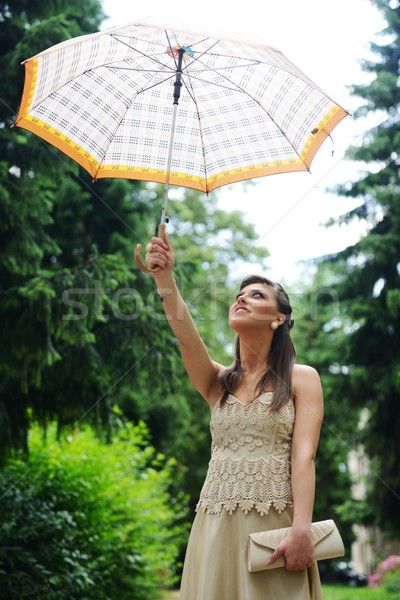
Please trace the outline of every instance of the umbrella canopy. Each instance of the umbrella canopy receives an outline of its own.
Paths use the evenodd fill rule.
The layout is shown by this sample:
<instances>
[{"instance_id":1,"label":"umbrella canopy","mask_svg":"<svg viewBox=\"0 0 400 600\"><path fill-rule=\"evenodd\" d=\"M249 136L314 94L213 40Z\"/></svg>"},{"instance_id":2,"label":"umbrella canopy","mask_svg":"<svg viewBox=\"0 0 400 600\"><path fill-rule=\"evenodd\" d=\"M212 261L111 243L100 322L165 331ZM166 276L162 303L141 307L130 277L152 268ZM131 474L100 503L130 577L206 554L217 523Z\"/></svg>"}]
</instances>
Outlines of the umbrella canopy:
<instances>
[{"instance_id":1,"label":"umbrella canopy","mask_svg":"<svg viewBox=\"0 0 400 600\"><path fill-rule=\"evenodd\" d=\"M226 184L276 173L308 170L315 153L332 130L347 114L279 51L255 40L220 36L215 33L157 22L147 19L91 35L79 37L57 45L25 61L26 76L23 96L16 124L31 131L57 147L87 170L94 179L105 177L129 178L183 186L207 192ZM173 92L180 95L178 117L174 124L174 113L178 100L173 100Z\"/></svg>"}]
</instances>

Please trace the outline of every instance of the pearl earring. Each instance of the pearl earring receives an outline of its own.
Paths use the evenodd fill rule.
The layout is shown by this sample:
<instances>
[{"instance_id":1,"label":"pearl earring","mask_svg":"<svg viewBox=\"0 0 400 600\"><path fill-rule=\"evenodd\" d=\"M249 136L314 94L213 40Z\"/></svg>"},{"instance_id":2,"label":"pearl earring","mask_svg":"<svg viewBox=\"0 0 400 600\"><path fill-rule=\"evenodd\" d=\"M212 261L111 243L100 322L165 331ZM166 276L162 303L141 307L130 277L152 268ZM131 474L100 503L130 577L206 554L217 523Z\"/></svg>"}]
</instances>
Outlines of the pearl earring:
<instances>
[{"instance_id":1,"label":"pearl earring","mask_svg":"<svg viewBox=\"0 0 400 600\"><path fill-rule=\"evenodd\" d=\"M279 325L276 321L273 321L271 324L271 329L274 330L278 329Z\"/></svg>"}]
</instances>

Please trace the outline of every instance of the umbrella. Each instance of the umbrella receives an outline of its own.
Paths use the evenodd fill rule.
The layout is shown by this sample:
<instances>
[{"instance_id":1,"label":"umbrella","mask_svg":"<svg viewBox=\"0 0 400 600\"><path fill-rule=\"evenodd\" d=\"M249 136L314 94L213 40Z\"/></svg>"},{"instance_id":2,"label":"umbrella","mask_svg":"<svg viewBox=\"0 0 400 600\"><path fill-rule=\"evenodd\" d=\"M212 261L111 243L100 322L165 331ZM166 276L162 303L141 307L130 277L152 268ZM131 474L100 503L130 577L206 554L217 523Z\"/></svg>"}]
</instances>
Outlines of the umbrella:
<instances>
[{"instance_id":1,"label":"umbrella","mask_svg":"<svg viewBox=\"0 0 400 600\"><path fill-rule=\"evenodd\" d=\"M127 178L163 183L165 187L159 235L164 238L169 184L187 187L207 193L226 184L277 173L308 170L315 153L336 125L346 116L347 112L331 99L279 51L256 39L218 33L154 20L150 18L90 35L78 37L52 47L25 61L25 84L19 112L15 124L34 133L61 150L88 171L94 180L103 177ZM140 268L146 269L140 259L140 244L134 254Z\"/></svg>"}]
</instances>

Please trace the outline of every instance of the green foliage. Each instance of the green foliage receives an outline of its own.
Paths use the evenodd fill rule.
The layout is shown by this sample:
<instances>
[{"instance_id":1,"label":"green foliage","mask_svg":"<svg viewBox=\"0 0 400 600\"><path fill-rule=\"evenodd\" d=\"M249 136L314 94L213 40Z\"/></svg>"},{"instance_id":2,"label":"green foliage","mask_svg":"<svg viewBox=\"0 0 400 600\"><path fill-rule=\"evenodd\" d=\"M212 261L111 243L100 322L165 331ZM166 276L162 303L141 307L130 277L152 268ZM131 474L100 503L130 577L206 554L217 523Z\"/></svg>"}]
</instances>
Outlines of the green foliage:
<instances>
[{"instance_id":1,"label":"green foliage","mask_svg":"<svg viewBox=\"0 0 400 600\"><path fill-rule=\"evenodd\" d=\"M89 430L73 431L61 441L56 441L54 428L49 428L46 443L37 429L31 432L31 456L28 462L10 460L0 477L1 510L3 525L0 535L0 596L9 599L31 598L66 599L75 598L148 600L158 597L158 589L175 581L177 554L186 533L184 526L177 524L182 517L182 498L170 496L168 490L174 475L175 464L155 452L148 442L148 431L143 425L135 426L128 425L108 444L101 443Z\"/></svg>"},{"instance_id":2,"label":"green foliage","mask_svg":"<svg viewBox=\"0 0 400 600\"><path fill-rule=\"evenodd\" d=\"M101 0L88 0L83 3L77 0L11 0L0 4L0 63L3 76L2 85L2 102L0 106L1 120L10 125L16 112L22 89L24 72L20 63L41 51L57 43L73 37L97 31L104 17ZM1 136L2 141L10 140L12 145L8 150L16 150L16 146L12 141L7 131L3 131ZM22 147L26 141L25 135L21 131L18 135L18 144Z\"/></svg>"},{"instance_id":3,"label":"green foliage","mask_svg":"<svg viewBox=\"0 0 400 600\"><path fill-rule=\"evenodd\" d=\"M400 590L400 556L391 554L376 566L376 571L369 576L369 586L372 588L383 588L387 593L389 598L398 598Z\"/></svg>"},{"instance_id":4,"label":"green foliage","mask_svg":"<svg viewBox=\"0 0 400 600\"><path fill-rule=\"evenodd\" d=\"M398 571L393 571L386 574L383 579L382 584L383 588L385 589L389 596L389 598L399 598L400 594L400 570L396 570Z\"/></svg>"}]
</instances>

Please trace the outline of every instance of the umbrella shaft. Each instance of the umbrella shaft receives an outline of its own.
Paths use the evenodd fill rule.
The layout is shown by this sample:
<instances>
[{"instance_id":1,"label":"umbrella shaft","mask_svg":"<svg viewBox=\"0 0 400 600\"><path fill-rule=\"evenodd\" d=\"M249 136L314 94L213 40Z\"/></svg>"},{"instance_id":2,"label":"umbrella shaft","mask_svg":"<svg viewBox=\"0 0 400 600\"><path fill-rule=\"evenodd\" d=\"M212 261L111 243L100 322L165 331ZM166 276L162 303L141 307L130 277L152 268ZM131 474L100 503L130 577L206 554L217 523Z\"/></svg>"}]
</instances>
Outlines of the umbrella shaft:
<instances>
[{"instance_id":1,"label":"umbrella shaft","mask_svg":"<svg viewBox=\"0 0 400 600\"><path fill-rule=\"evenodd\" d=\"M181 80L182 76L182 66L184 50L183 48L179 48L178 53L178 62L176 72L176 78L174 83L173 104L173 113L170 136L167 163L166 179L164 189L164 194L161 218L161 223L163 224L167 222L166 212L167 208L170 173L172 157L174 139L176 124L177 107L178 107L182 84Z\"/></svg>"},{"instance_id":2,"label":"umbrella shaft","mask_svg":"<svg viewBox=\"0 0 400 600\"><path fill-rule=\"evenodd\" d=\"M176 77L176 79L174 83L174 105L178 105L181 91L182 84L181 79L181 72L177 72Z\"/></svg>"},{"instance_id":3,"label":"umbrella shaft","mask_svg":"<svg viewBox=\"0 0 400 600\"><path fill-rule=\"evenodd\" d=\"M178 104L174 102L173 110L173 114L170 135L167 163L166 179L164 189L164 194L162 210L161 219L161 223L166 223L166 214L168 198L168 194L169 186L171 165L173 148L175 130L176 124L176 120Z\"/></svg>"},{"instance_id":4,"label":"umbrella shaft","mask_svg":"<svg viewBox=\"0 0 400 600\"><path fill-rule=\"evenodd\" d=\"M179 102L182 84L181 80L182 76L182 65L184 52L185 52L183 48L178 48L178 62L176 72L176 78L174 84L174 105L177 105Z\"/></svg>"}]
</instances>

